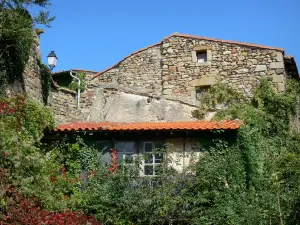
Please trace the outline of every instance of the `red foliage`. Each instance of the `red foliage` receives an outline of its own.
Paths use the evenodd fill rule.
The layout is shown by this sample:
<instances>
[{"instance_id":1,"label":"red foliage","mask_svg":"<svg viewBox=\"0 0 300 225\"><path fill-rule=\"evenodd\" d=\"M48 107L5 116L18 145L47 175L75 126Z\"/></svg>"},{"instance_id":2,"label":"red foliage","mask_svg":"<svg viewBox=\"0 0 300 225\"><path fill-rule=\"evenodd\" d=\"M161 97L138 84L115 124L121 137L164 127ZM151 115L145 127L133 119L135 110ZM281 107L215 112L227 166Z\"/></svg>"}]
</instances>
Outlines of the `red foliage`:
<instances>
[{"instance_id":1,"label":"red foliage","mask_svg":"<svg viewBox=\"0 0 300 225\"><path fill-rule=\"evenodd\" d=\"M5 216L1 220L0 225L19 225L23 224L30 225L39 225L43 224L54 225L66 225L64 224L77 225L85 224L94 225L102 225L93 217L84 215L80 212L73 212L69 210L62 212L52 212L45 210L41 209L38 203L38 199L36 198L32 201L22 194L16 191L16 189L8 186L4 189L8 200L8 210Z\"/></svg>"},{"instance_id":2,"label":"red foliage","mask_svg":"<svg viewBox=\"0 0 300 225\"><path fill-rule=\"evenodd\" d=\"M17 119L18 128L20 131L21 127L21 120L24 116L25 110L24 112L25 104L25 97L20 95L18 95L14 97L9 99L10 100L2 98L0 100L0 116L3 116L14 115Z\"/></svg>"},{"instance_id":3,"label":"red foliage","mask_svg":"<svg viewBox=\"0 0 300 225\"><path fill-rule=\"evenodd\" d=\"M112 162L110 168L109 166L108 171L112 174L116 174L118 170L118 166L117 162L118 158L117 150L115 149L110 148L112 149L110 149L111 153L111 159L112 157L111 162Z\"/></svg>"}]
</instances>

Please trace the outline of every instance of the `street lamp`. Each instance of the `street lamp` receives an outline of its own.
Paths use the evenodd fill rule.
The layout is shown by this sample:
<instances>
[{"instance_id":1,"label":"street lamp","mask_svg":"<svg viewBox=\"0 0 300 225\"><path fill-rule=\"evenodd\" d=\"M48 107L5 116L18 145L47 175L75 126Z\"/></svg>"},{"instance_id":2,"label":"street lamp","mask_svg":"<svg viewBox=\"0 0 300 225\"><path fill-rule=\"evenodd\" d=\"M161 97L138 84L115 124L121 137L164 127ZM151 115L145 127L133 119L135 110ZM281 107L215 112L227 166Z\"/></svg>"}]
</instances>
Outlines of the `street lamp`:
<instances>
[{"instance_id":1,"label":"street lamp","mask_svg":"<svg viewBox=\"0 0 300 225\"><path fill-rule=\"evenodd\" d=\"M50 68L50 70L54 70L52 69L56 66L58 59L54 51L52 51L48 54L47 59L48 57L48 64Z\"/></svg>"}]
</instances>

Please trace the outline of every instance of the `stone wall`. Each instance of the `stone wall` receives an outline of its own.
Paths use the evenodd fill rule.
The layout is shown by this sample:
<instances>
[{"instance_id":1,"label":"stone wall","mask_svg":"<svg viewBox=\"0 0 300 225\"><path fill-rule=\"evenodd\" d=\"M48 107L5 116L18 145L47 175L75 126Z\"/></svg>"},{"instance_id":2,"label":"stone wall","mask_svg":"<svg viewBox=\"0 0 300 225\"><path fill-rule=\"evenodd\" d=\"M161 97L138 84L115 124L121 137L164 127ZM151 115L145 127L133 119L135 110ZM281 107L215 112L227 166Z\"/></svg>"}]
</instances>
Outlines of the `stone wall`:
<instances>
[{"instance_id":1,"label":"stone wall","mask_svg":"<svg viewBox=\"0 0 300 225\"><path fill-rule=\"evenodd\" d=\"M131 54L110 68L102 72L87 74L87 89L82 95L80 110L76 108L76 95L74 94L64 97L64 93L52 93L51 105L59 122L86 121L120 121L124 122L145 121L164 121L193 120L191 113L199 103L196 96L196 90L202 87L206 88L219 82L226 83L235 89L242 92L247 96L251 97L255 88L263 77L270 79L278 91L284 91L286 74L283 53L283 49L261 46L252 44L233 42L175 34L166 38L161 42ZM197 54L200 50L207 53L207 62L197 62ZM211 118L207 114L207 119Z\"/></svg>"},{"instance_id":2,"label":"stone wall","mask_svg":"<svg viewBox=\"0 0 300 225\"><path fill-rule=\"evenodd\" d=\"M262 48L258 48L221 42L173 36L164 40L162 44L162 64L163 96L173 99L177 99L194 104L196 104L195 87L208 86L219 82L226 83L250 97L254 89L260 81L262 77L267 76L271 77L281 92L284 88L284 77L285 75L283 57L283 52L279 50L274 50ZM200 48L205 49L208 55L206 63L197 63L193 58L193 54Z\"/></svg>"},{"instance_id":3,"label":"stone wall","mask_svg":"<svg viewBox=\"0 0 300 225\"><path fill-rule=\"evenodd\" d=\"M42 90L41 80L40 75L40 69L37 63L37 60L42 60L41 58L40 45L40 37L41 31L37 30L34 38L34 42L32 47L31 50L28 62L25 68L23 75L24 82L25 92L28 96L29 97L43 103Z\"/></svg>"},{"instance_id":4,"label":"stone wall","mask_svg":"<svg viewBox=\"0 0 300 225\"><path fill-rule=\"evenodd\" d=\"M42 92L42 88L40 76L40 71L39 67L37 63L37 60L41 60L40 45L40 35L44 31L37 29L33 31L34 39L30 52L29 58L24 70L23 75L24 76L19 78L14 81L14 82L10 84L4 92L7 96L17 94L24 94L31 98L40 102L43 103Z\"/></svg>"},{"instance_id":5,"label":"stone wall","mask_svg":"<svg viewBox=\"0 0 300 225\"><path fill-rule=\"evenodd\" d=\"M77 93L68 89L62 88L53 87L49 99L49 105L51 108L57 123L73 122L80 121L89 121L90 109L94 100L94 91L87 91L81 94L79 109L77 106Z\"/></svg>"},{"instance_id":6,"label":"stone wall","mask_svg":"<svg viewBox=\"0 0 300 225\"><path fill-rule=\"evenodd\" d=\"M161 75L162 71L161 64L161 54L160 45L154 45L136 53L134 53L124 59L116 65L110 69L90 81L90 85L93 87L100 86L98 85L102 83L106 83L116 84L121 87L136 88L142 89L146 92L155 96L161 96L162 86Z\"/></svg>"}]
</instances>

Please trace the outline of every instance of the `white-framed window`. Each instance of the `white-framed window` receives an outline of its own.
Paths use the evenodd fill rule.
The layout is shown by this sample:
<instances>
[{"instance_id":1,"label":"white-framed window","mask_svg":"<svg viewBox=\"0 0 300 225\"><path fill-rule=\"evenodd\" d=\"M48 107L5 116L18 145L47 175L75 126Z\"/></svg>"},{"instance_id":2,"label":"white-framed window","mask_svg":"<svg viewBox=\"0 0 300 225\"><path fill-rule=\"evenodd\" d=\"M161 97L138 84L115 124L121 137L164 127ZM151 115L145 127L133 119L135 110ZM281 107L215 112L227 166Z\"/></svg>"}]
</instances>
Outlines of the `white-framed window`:
<instances>
[{"instance_id":1,"label":"white-framed window","mask_svg":"<svg viewBox=\"0 0 300 225\"><path fill-rule=\"evenodd\" d=\"M161 151L163 147L163 144L160 142L154 142L148 141L143 143L143 149L144 157L142 165L142 169L140 175L143 176L156 176L160 174L161 170L161 166L163 162L163 154Z\"/></svg>"},{"instance_id":2,"label":"white-framed window","mask_svg":"<svg viewBox=\"0 0 300 225\"><path fill-rule=\"evenodd\" d=\"M197 51L196 54L197 58L197 62L199 63L203 63L207 62L207 51Z\"/></svg>"}]
</instances>

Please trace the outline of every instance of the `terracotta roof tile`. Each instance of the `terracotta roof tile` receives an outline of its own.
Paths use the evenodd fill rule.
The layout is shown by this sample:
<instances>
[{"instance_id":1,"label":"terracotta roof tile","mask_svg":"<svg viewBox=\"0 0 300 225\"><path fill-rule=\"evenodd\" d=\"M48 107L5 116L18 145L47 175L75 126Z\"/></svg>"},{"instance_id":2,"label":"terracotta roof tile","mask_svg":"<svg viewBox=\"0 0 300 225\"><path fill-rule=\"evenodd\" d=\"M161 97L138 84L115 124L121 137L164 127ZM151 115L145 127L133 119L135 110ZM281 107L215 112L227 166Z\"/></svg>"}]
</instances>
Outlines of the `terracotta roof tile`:
<instances>
[{"instance_id":1,"label":"terracotta roof tile","mask_svg":"<svg viewBox=\"0 0 300 225\"><path fill-rule=\"evenodd\" d=\"M169 122L136 122L130 123L108 122L79 122L66 124L62 124L58 125L55 131L80 131L78 130L93 131L99 130L108 131L126 131L159 130L214 130L227 129L234 130L239 128L243 123L237 119L233 121L191 121Z\"/></svg>"}]
</instances>

